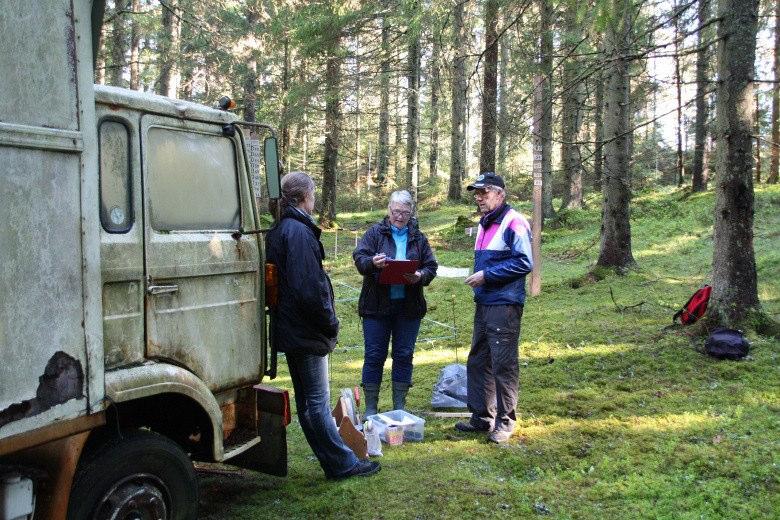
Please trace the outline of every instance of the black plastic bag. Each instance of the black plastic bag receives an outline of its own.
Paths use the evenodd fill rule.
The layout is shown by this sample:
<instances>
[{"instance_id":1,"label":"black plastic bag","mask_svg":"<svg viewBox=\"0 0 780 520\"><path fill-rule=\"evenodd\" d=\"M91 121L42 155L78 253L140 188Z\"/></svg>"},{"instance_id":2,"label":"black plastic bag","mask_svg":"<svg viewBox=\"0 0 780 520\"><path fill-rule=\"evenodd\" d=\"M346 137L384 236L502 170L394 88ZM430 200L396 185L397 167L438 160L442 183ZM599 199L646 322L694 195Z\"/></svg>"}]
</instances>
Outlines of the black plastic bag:
<instances>
[{"instance_id":1,"label":"black plastic bag","mask_svg":"<svg viewBox=\"0 0 780 520\"><path fill-rule=\"evenodd\" d=\"M748 354L750 345L741 331L727 328L716 328L705 342L705 352L709 355L718 359L723 359L738 360L743 358Z\"/></svg>"}]
</instances>

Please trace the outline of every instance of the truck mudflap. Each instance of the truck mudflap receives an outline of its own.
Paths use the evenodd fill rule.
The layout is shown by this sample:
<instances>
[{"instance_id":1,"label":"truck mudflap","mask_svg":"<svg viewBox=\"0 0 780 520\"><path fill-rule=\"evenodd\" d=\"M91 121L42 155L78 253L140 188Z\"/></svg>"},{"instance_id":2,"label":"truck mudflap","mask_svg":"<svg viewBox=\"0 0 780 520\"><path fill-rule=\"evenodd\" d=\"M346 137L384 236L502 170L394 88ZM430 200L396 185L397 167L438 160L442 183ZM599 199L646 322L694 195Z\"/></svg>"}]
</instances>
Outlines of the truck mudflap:
<instances>
[{"instance_id":1,"label":"truck mudflap","mask_svg":"<svg viewBox=\"0 0 780 520\"><path fill-rule=\"evenodd\" d=\"M232 465L261 472L272 475L284 477L288 472L286 428L291 422L290 404L288 391L262 384L254 385L255 407L257 415L257 437L242 445L226 452L224 458L226 463Z\"/></svg>"}]
</instances>

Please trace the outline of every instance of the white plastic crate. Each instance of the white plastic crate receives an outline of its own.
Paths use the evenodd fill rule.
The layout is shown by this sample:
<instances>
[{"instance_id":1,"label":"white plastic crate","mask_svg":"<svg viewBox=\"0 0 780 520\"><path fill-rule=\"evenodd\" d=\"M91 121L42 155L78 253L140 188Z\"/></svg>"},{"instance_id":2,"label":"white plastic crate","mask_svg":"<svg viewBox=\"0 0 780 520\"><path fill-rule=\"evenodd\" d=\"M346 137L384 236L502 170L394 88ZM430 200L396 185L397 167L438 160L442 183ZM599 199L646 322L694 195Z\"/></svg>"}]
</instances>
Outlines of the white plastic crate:
<instances>
[{"instance_id":1,"label":"white plastic crate","mask_svg":"<svg viewBox=\"0 0 780 520\"><path fill-rule=\"evenodd\" d=\"M423 441L425 420L403 410L393 410L369 416L365 419L372 419L380 437L385 442L387 442L385 433L388 426L393 425L398 425L404 430L404 442L412 441L416 442Z\"/></svg>"}]
</instances>

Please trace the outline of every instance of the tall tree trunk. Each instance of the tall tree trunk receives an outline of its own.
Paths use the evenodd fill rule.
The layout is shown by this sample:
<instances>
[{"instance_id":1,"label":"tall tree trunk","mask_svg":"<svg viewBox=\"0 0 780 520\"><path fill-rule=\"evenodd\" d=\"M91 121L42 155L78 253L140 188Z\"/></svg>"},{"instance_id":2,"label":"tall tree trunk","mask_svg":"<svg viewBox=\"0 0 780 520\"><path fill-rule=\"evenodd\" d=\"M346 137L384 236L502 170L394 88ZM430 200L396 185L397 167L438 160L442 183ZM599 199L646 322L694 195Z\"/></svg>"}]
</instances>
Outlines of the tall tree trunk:
<instances>
[{"instance_id":1,"label":"tall tree trunk","mask_svg":"<svg viewBox=\"0 0 780 520\"><path fill-rule=\"evenodd\" d=\"M429 162L429 176L431 180L437 179L438 175L439 117L439 98L441 87L440 54L441 43L440 42L441 34L438 32L433 35L432 55L430 65L431 88L430 101L430 139Z\"/></svg>"},{"instance_id":2,"label":"tall tree trunk","mask_svg":"<svg viewBox=\"0 0 780 520\"><path fill-rule=\"evenodd\" d=\"M771 159L770 170L767 177L766 183L777 183L780 178L780 1L775 1L775 17L774 64L773 68L774 74L774 82L772 86L772 106Z\"/></svg>"},{"instance_id":3,"label":"tall tree trunk","mask_svg":"<svg viewBox=\"0 0 780 520\"><path fill-rule=\"evenodd\" d=\"M760 115L759 94L756 88L754 95L755 108L754 115L754 131L755 153L755 183L758 184L761 182L761 170L762 166L761 161L761 142L760 137L761 133L760 128Z\"/></svg>"},{"instance_id":4,"label":"tall tree trunk","mask_svg":"<svg viewBox=\"0 0 780 520\"><path fill-rule=\"evenodd\" d=\"M465 126L466 91L467 87L465 73L466 36L464 28L464 2L460 0L454 0L452 32L454 55L451 83L452 89L452 110L451 121L452 127L450 148L451 152L451 160L448 193L448 200L459 200L461 196L461 180L465 172L463 150Z\"/></svg>"},{"instance_id":5,"label":"tall tree trunk","mask_svg":"<svg viewBox=\"0 0 780 520\"><path fill-rule=\"evenodd\" d=\"M95 61L94 65L95 69L94 74L94 82L97 84L104 85L106 80L106 55L107 51L106 38L106 24L105 22L100 25L98 37L97 52L94 61Z\"/></svg>"},{"instance_id":6,"label":"tall tree trunk","mask_svg":"<svg viewBox=\"0 0 780 520\"><path fill-rule=\"evenodd\" d=\"M354 83L355 113L355 141L354 145L355 157L355 186L358 194L361 190L361 133L361 92L360 85L361 81L360 70L360 38L358 34L355 37L355 79Z\"/></svg>"},{"instance_id":7,"label":"tall tree trunk","mask_svg":"<svg viewBox=\"0 0 780 520\"><path fill-rule=\"evenodd\" d=\"M301 166L303 171L307 171L308 159L309 133L309 128L308 124L309 118L308 106L304 111L302 119L302 155Z\"/></svg>"},{"instance_id":8,"label":"tall tree trunk","mask_svg":"<svg viewBox=\"0 0 780 520\"><path fill-rule=\"evenodd\" d=\"M160 62L159 93L165 96L177 98L180 81L179 63L181 39L181 12L178 0L168 0L163 4L162 13L162 32L160 44Z\"/></svg>"},{"instance_id":9,"label":"tall tree trunk","mask_svg":"<svg viewBox=\"0 0 780 520\"><path fill-rule=\"evenodd\" d=\"M706 33L703 29L698 32L697 43L698 47L696 69L696 109L694 153L692 165L692 190L698 192L706 190L707 180L705 173L705 152L708 130L707 122L708 118L707 85L707 67L709 60L707 49L704 45ZM699 0L698 9L698 21L700 26L710 19L710 0Z\"/></svg>"},{"instance_id":10,"label":"tall tree trunk","mask_svg":"<svg viewBox=\"0 0 780 520\"><path fill-rule=\"evenodd\" d=\"M509 98L509 84L507 76L508 67L510 56L510 33L506 32L499 43L499 51L500 55L499 68L498 103L497 139L498 145L497 170L502 175L506 172L508 151L509 129L509 116L508 112Z\"/></svg>"},{"instance_id":11,"label":"tall tree trunk","mask_svg":"<svg viewBox=\"0 0 780 520\"><path fill-rule=\"evenodd\" d=\"M406 167L405 186L416 200L417 196L419 173L419 95L420 73L420 39L419 34L413 34L408 46L407 63L407 90Z\"/></svg>"},{"instance_id":12,"label":"tall tree trunk","mask_svg":"<svg viewBox=\"0 0 780 520\"><path fill-rule=\"evenodd\" d=\"M676 171L678 180L677 185L681 187L684 181L683 147L682 138L682 102L681 87L682 81L679 51L680 43L680 15L679 12L675 17L674 23L675 75L676 97L677 104L676 109L677 124L676 127L677 153ZM679 8L679 3L675 1L674 10L677 12Z\"/></svg>"},{"instance_id":13,"label":"tall tree trunk","mask_svg":"<svg viewBox=\"0 0 780 520\"><path fill-rule=\"evenodd\" d=\"M707 317L713 322L730 326L738 325L754 309L759 309L756 268L753 243L754 201L752 177L752 156L753 82L758 13L758 0L719 0L719 9L722 20L719 27L720 40L717 61L719 82L717 89L716 122L717 145L716 150L715 208L712 291Z\"/></svg>"},{"instance_id":14,"label":"tall tree trunk","mask_svg":"<svg viewBox=\"0 0 780 520\"><path fill-rule=\"evenodd\" d=\"M497 93L498 53L497 28L498 12L498 0L487 0L485 4L485 40L482 113L482 127L480 149L480 172L495 172L496 152Z\"/></svg>"},{"instance_id":15,"label":"tall tree trunk","mask_svg":"<svg viewBox=\"0 0 780 520\"><path fill-rule=\"evenodd\" d=\"M379 123L378 134L377 165L377 179L380 184L385 182L387 176L389 165L389 128L390 96L390 69L389 46L389 24L386 13L382 18L381 39L381 60L380 87Z\"/></svg>"},{"instance_id":16,"label":"tall tree trunk","mask_svg":"<svg viewBox=\"0 0 780 520\"><path fill-rule=\"evenodd\" d=\"M257 62L254 53L250 51L247 59L245 75L243 85L243 93L244 101L243 112L244 120L248 122L256 122L257 100L256 89L257 91ZM246 22L248 27L254 27L257 23L259 19L259 15L257 11L251 7L247 7L245 12ZM251 138L256 138L257 134L256 130L250 127L249 132Z\"/></svg>"},{"instance_id":17,"label":"tall tree trunk","mask_svg":"<svg viewBox=\"0 0 780 520\"><path fill-rule=\"evenodd\" d=\"M404 172L400 158L403 145L403 127L402 104L402 97L403 95L401 83L401 74L396 74L395 111L395 130L394 153L394 178L396 183L399 184L403 182Z\"/></svg>"},{"instance_id":18,"label":"tall tree trunk","mask_svg":"<svg viewBox=\"0 0 780 520\"><path fill-rule=\"evenodd\" d=\"M135 90L140 90L140 44L141 36L140 25L137 19L140 11L140 0L131 0L131 7L133 15L131 19L130 55L130 61L129 65L130 71L130 89Z\"/></svg>"},{"instance_id":19,"label":"tall tree trunk","mask_svg":"<svg viewBox=\"0 0 780 520\"><path fill-rule=\"evenodd\" d=\"M553 62L553 36L552 32L553 20L553 14L552 0L539 0L540 12L540 74L546 77L542 97L544 109L540 124L542 151L542 197L543 215L545 219L552 218L556 215L552 203L553 194L552 173L552 130L553 92L552 88Z\"/></svg>"},{"instance_id":20,"label":"tall tree trunk","mask_svg":"<svg viewBox=\"0 0 780 520\"><path fill-rule=\"evenodd\" d=\"M123 77L127 47L127 34L125 26L127 22L128 18L125 13L128 7L128 0L117 0L112 26L111 57L111 66L109 78L109 83L114 86L123 87L125 82Z\"/></svg>"},{"instance_id":21,"label":"tall tree trunk","mask_svg":"<svg viewBox=\"0 0 780 520\"><path fill-rule=\"evenodd\" d=\"M257 68L257 60L254 52L250 50L246 58L246 67L243 80L243 116L245 121L250 122L256 122L257 102L257 83L258 79ZM260 15L256 7L247 6L244 11L247 27L253 27L259 22ZM258 131L254 128L248 128L249 139L258 139ZM263 193L254 193L257 198L262 198Z\"/></svg>"},{"instance_id":22,"label":"tall tree trunk","mask_svg":"<svg viewBox=\"0 0 780 520\"><path fill-rule=\"evenodd\" d=\"M341 117L341 108L340 104L341 62L338 51L340 39L337 37L327 56L325 82L326 93L325 124L324 160L323 169L323 179L320 216L320 222L327 227L336 219L336 192L339 157Z\"/></svg>"},{"instance_id":23,"label":"tall tree trunk","mask_svg":"<svg viewBox=\"0 0 780 520\"><path fill-rule=\"evenodd\" d=\"M257 100L256 90L257 82L257 68L255 58L250 58L247 62L243 88L244 86L244 103L243 112L244 120L248 122L256 122ZM256 137L256 131L250 127L249 132L253 139Z\"/></svg>"},{"instance_id":24,"label":"tall tree trunk","mask_svg":"<svg viewBox=\"0 0 780 520\"><path fill-rule=\"evenodd\" d=\"M604 93L604 88L603 81L604 75L602 70L596 78L595 95L594 128L595 138L593 170L594 174L593 185L595 190L601 191L602 187L603 144L604 138L603 115ZM603 51L602 46L599 51Z\"/></svg>"},{"instance_id":25,"label":"tall tree trunk","mask_svg":"<svg viewBox=\"0 0 780 520\"><path fill-rule=\"evenodd\" d=\"M578 78L580 71L580 63L576 57L571 56L564 60L562 76L562 86L561 141L561 161L567 183L567 188L563 195L562 208L581 209L583 204L582 166L581 161L580 148L577 143L582 120L582 112L581 108L585 101L585 92L584 85ZM579 43L581 37L577 17L579 2L569 2L564 9L563 31L564 51L568 54L573 46Z\"/></svg>"},{"instance_id":26,"label":"tall tree trunk","mask_svg":"<svg viewBox=\"0 0 780 520\"><path fill-rule=\"evenodd\" d=\"M295 142L300 146L301 152L300 166L296 166L296 168L305 171L307 167L308 141L308 114L310 101L307 96L300 100L302 114L299 121L296 125ZM301 55L298 68L298 85L306 85L307 81L307 58Z\"/></svg>"},{"instance_id":27,"label":"tall tree trunk","mask_svg":"<svg viewBox=\"0 0 780 520\"><path fill-rule=\"evenodd\" d=\"M620 272L634 263L631 245L630 210L630 142L632 138L630 127L630 81L627 56L630 51L632 28L632 15L631 0L612 0L612 12L616 19L610 22L606 30L606 57L610 63L606 68L607 76L605 90L604 117L604 133L607 140L604 146L604 160L603 201L600 252L597 265L607 267L614 267Z\"/></svg>"},{"instance_id":28,"label":"tall tree trunk","mask_svg":"<svg viewBox=\"0 0 780 520\"><path fill-rule=\"evenodd\" d=\"M291 55L289 38L285 35L283 43L283 55L282 80L282 108L280 120L280 160L284 163L288 162L290 150L290 126L289 107L290 85L291 63Z\"/></svg>"}]
</instances>

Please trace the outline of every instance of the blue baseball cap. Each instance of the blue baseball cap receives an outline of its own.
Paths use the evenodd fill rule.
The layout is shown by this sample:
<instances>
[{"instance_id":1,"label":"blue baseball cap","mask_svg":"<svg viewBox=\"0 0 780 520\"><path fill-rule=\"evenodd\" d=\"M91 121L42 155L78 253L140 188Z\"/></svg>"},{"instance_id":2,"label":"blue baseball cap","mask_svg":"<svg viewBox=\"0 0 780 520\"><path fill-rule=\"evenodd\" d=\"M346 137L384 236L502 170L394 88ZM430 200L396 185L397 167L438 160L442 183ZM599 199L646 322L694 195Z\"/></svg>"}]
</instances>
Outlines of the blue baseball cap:
<instances>
[{"instance_id":1,"label":"blue baseball cap","mask_svg":"<svg viewBox=\"0 0 780 520\"><path fill-rule=\"evenodd\" d=\"M479 175L473 183L467 186L467 190L472 191L472 190L485 188L487 186L494 186L502 188L505 188L505 184L502 177L493 172L484 172Z\"/></svg>"}]
</instances>

